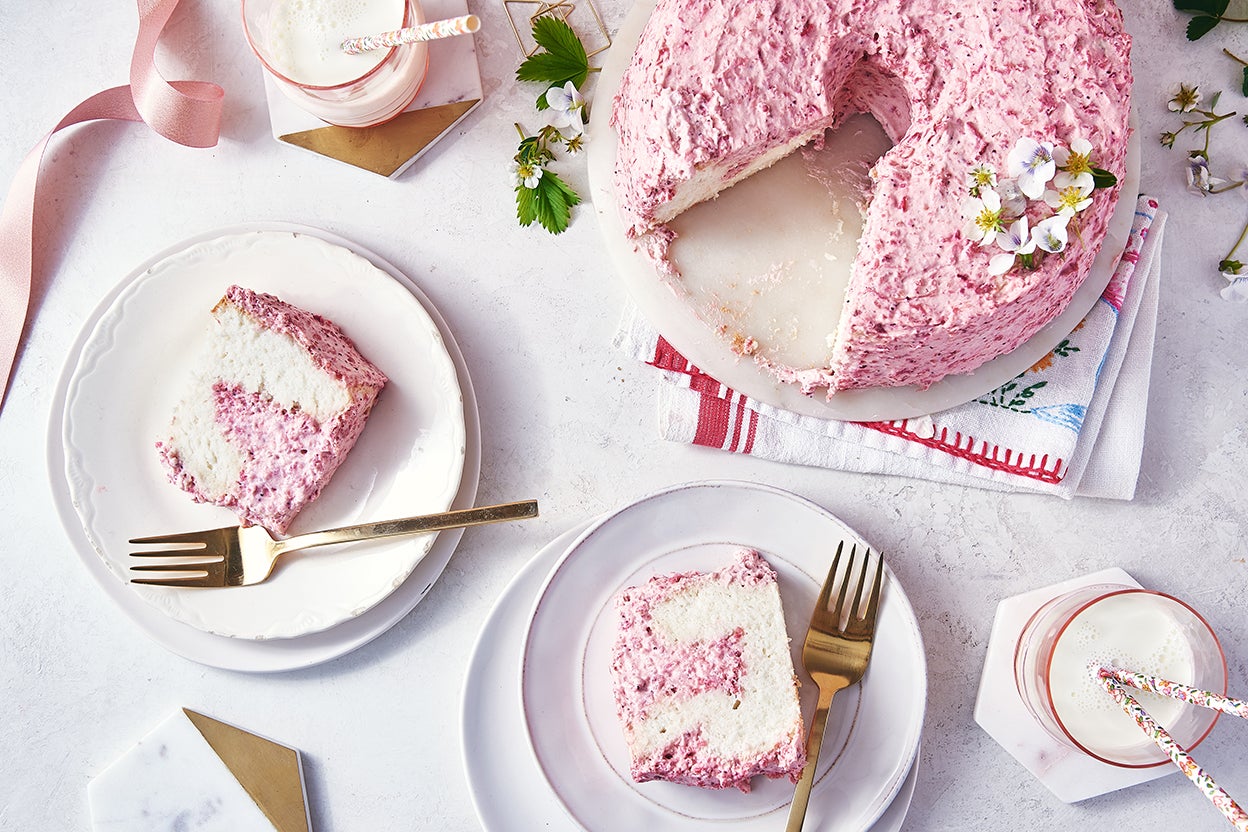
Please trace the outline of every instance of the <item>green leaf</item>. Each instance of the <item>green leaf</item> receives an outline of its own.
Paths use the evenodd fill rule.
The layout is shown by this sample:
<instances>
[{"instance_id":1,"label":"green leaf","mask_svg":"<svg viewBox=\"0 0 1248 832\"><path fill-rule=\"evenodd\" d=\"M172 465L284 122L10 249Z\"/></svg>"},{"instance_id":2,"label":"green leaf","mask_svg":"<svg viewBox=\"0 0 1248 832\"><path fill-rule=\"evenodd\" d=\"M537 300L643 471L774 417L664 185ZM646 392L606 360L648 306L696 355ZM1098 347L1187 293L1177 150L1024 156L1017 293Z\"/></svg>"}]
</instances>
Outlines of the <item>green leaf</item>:
<instances>
[{"instance_id":1,"label":"green leaf","mask_svg":"<svg viewBox=\"0 0 1248 832\"><path fill-rule=\"evenodd\" d=\"M579 39L566 22L558 18L543 16L533 22L533 33L536 43L545 50L529 57L518 67L516 75L517 79L524 81L544 82L552 86L561 86L570 80L579 88L587 78L589 69L587 54Z\"/></svg>"},{"instance_id":2,"label":"green leaf","mask_svg":"<svg viewBox=\"0 0 1248 832\"><path fill-rule=\"evenodd\" d=\"M1190 21L1187 27L1187 37L1189 41L1196 41L1213 29L1220 22L1218 17L1200 16L1196 16Z\"/></svg>"},{"instance_id":3,"label":"green leaf","mask_svg":"<svg viewBox=\"0 0 1248 832\"><path fill-rule=\"evenodd\" d=\"M1244 96L1248 97L1248 67L1243 67L1243 77L1241 91Z\"/></svg>"},{"instance_id":4,"label":"green leaf","mask_svg":"<svg viewBox=\"0 0 1248 832\"><path fill-rule=\"evenodd\" d=\"M1098 168L1092 168L1093 184L1094 188L1107 188L1112 187L1117 184L1118 180L1116 176L1112 172Z\"/></svg>"},{"instance_id":5,"label":"green leaf","mask_svg":"<svg viewBox=\"0 0 1248 832\"><path fill-rule=\"evenodd\" d=\"M1218 17L1224 14L1229 5L1229 0L1173 0L1174 7L1177 11Z\"/></svg>"},{"instance_id":6,"label":"green leaf","mask_svg":"<svg viewBox=\"0 0 1248 832\"><path fill-rule=\"evenodd\" d=\"M540 16L533 23L532 31L535 40L539 46L552 53L562 53L571 56L580 56L581 61L587 61L584 48L578 37L565 20L551 16Z\"/></svg>"},{"instance_id":7,"label":"green leaf","mask_svg":"<svg viewBox=\"0 0 1248 832\"><path fill-rule=\"evenodd\" d=\"M1223 91L1217 90L1212 96L1207 106L1209 111L1215 110L1218 102Z\"/></svg>"},{"instance_id":8,"label":"green leaf","mask_svg":"<svg viewBox=\"0 0 1248 832\"><path fill-rule=\"evenodd\" d=\"M537 217L537 212L535 190L519 185L516 189L517 217L521 226L529 226Z\"/></svg>"}]
</instances>

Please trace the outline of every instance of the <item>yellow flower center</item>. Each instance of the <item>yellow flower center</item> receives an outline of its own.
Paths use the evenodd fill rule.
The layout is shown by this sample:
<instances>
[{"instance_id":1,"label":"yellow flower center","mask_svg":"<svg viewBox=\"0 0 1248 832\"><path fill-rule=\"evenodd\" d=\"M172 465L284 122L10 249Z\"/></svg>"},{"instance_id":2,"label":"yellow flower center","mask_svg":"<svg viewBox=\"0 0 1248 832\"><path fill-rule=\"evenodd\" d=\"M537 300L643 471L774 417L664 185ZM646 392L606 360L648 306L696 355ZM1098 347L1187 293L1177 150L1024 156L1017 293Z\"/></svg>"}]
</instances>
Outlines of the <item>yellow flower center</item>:
<instances>
[{"instance_id":1,"label":"yellow flower center","mask_svg":"<svg viewBox=\"0 0 1248 832\"><path fill-rule=\"evenodd\" d=\"M1092 173L1092 167L1089 155L1079 154L1072 151L1069 156L1064 170L1072 176L1082 173Z\"/></svg>"},{"instance_id":2,"label":"yellow flower center","mask_svg":"<svg viewBox=\"0 0 1248 832\"><path fill-rule=\"evenodd\" d=\"M1001 214L1000 210L994 211L985 207L979 213L974 220L978 228L986 232L999 229L1001 224Z\"/></svg>"},{"instance_id":3,"label":"yellow flower center","mask_svg":"<svg viewBox=\"0 0 1248 832\"><path fill-rule=\"evenodd\" d=\"M1062 207L1068 207L1072 209L1077 209L1078 204L1085 198L1078 187L1072 186L1068 186L1059 190L1059 200Z\"/></svg>"}]
</instances>

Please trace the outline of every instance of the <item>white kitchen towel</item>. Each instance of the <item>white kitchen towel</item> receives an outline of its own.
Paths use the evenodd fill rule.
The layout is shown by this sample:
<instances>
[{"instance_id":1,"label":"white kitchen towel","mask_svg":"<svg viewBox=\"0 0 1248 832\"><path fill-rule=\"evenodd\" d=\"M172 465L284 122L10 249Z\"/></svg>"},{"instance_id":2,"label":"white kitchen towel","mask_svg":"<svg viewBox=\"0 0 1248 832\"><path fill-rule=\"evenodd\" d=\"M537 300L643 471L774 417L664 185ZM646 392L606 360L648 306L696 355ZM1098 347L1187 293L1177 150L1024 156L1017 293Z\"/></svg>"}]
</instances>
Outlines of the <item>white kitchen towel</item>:
<instances>
[{"instance_id":1,"label":"white kitchen towel","mask_svg":"<svg viewBox=\"0 0 1248 832\"><path fill-rule=\"evenodd\" d=\"M1014 379L966 404L924 417L888 422L851 422L811 418L748 398L699 371L670 346L631 304L625 312L615 346L659 370L659 427L662 438L786 462L845 470L913 477L1000 490L1125 499L1133 498L1142 453L1151 360L1156 323L1161 244L1166 216L1153 198L1142 196L1138 201L1131 234L1111 281L1099 301L1074 331L1046 357Z\"/></svg>"}]
</instances>

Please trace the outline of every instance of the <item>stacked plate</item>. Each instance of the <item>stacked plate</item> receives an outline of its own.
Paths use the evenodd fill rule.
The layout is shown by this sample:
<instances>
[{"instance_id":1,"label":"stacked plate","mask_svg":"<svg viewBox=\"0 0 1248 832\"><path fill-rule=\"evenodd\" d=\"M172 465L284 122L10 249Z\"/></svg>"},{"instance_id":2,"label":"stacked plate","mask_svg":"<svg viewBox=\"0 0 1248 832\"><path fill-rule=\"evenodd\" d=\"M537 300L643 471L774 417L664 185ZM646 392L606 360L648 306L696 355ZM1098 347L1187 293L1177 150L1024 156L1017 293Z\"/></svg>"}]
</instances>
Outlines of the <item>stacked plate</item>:
<instances>
[{"instance_id":1,"label":"stacked plate","mask_svg":"<svg viewBox=\"0 0 1248 832\"><path fill-rule=\"evenodd\" d=\"M397 622L423 598L450 558L464 530L357 544L330 557L289 557L281 563L279 580L218 592L129 584L129 538L238 525L227 509L198 503L168 482L154 444L165 436L174 405L183 392L211 319L208 313L232 282L267 293L333 319L390 378L358 443L318 500L299 514L292 533L473 506L479 477L479 429L473 389L462 356L437 308L405 274L372 252L327 232L288 224L255 224L201 234L153 257L131 271L97 307L72 348L58 386L48 436L49 465L57 508L68 536L93 578L145 633L174 652L207 665L248 672L279 672L324 662L359 647Z\"/></svg>"},{"instance_id":2,"label":"stacked plate","mask_svg":"<svg viewBox=\"0 0 1248 832\"><path fill-rule=\"evenodd\" d=\"M503 592L481 631L468 668L462 718L465 764L477 812L487 830L555 829L630 830L645 828L673 829L772 830L783 827L793 789L791 782L756 779L752 792L710 791L659 782L636 784L629 777L629 759L615 711L608 665L615 631L615 593L655 575L722 567L738 547L758 549L777 572L796 668L809 616L838 541L866 542L825 509L785 491L749 483L709 482L685 485L654 494L561 536L539 552ZM835 700L805 827L838 832L900 829L917 777L920 734L926 705L926 669L921 637L910 602L891 571L886 578L872 661L862 685L841 692ZM815 687L799 669L807 725L814 709Z\"/></svg>"}]
</instances>

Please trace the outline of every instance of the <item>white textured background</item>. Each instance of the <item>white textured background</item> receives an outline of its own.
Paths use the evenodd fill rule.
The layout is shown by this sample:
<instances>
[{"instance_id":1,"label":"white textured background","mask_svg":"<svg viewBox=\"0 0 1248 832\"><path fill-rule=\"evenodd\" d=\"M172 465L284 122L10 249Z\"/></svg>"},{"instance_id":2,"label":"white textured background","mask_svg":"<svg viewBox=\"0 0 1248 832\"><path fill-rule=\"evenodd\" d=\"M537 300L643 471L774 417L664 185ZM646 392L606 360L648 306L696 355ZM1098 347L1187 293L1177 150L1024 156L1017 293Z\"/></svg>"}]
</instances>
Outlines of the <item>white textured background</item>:
<instances>
[{"instance_id":1,"label":"white textured background","mask_svg":"<svg viewBox=\"0 0 1248 832\"><path fill-rule=\"evenodd\" d=\"M255 729L306 750L314 822L320 830L477 829L460 760L458 709L467 653L494 598L523 563L557 532L674 481L711 477L750 479L785 487L825 505L885 551L916 605L927 646L931 688L918 790L907 826L911 830L1098 827L1221 828L1221 819L1180 776L1071 806L1062 805L973 724L972 708L994 607L999 598L1109 565L1123 566L1144 584L1186 598L1207 616L1227 647L1232 690L1248 696L1248 530L1245 523L1248 308L1222 302L1216 265L1248 216L1248 202L1231 195L1203 200L1184 191L1181 152L1163 150L1153 138L1173 121L1164 108L1165 90L1181 78L1228 90L1222 104L1248 113L1226 45L1248 57L1248 26L1224 27L1195 45L1183 40L1183 18L1161 0L1123 0L1134 53L1144 152L1143 187L1170 212L1148 429L1138 496L1132 503L1072 502L785 466L657 442L649 377L610 352L609 341L623 299L587 209L559 239L515 226L505 165L515 151L517 119L535 124L532 90L511 80L519 55L500 2L471 4L485 24L477 38L487 99L456 133L393 183L277 145L270 138L260 76L242 37L237 3L184 0L163 42L161 64L167 77L211 79L227 88L224 136L215 150L191 150L163 141L139 124L89 124L53 141L36 229L45 242L34 299L38 307L0 424L0 568L0 830L87 828L87 780L174 708L186 705ZM276 676L245 676L190 664L148 641L97 588L66 541L51 504L43 449L54 381L80 325L111 286L147 256L203 230L263 219L324 227L377 251L418 281L453 328L477 387L484 436L481 501L540 497L542 519L517 526L469 531L441 581L414 612L368 648L319 668ZM54 10L46 4L7 2L0 8L0 183L8 183L25 153L72 106L99 89L125 83L137 14L121 1ZM1248 726L1225 720L1197 756L1242 802L1248 803ZM1248 162L1248 127L1233 122L1214 135L1215 163ZM626 11L626 0L603 7L612 29Z\"/></svg>"}]
</instances>

